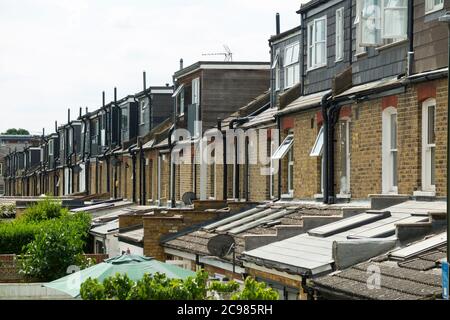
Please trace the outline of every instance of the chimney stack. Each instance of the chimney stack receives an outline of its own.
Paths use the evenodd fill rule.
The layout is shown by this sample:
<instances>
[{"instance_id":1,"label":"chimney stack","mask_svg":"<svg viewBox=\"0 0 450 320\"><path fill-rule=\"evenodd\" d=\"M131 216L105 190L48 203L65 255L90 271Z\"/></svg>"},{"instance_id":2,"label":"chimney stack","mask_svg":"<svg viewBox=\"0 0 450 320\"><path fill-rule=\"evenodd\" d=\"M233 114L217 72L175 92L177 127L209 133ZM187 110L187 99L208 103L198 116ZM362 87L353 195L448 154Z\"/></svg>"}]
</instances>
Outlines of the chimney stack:
<instances>
[{"instance_id":1,"label":"chimney stack","mask_svg":"<svg viewBox=\"0 0 450 320\"><path fill-rule=\"evenodd\" d=\"M146 77L146 73L144 70L143 75L143 86L144 90L143 88L144 92L147 88L147 82L146 84L147 80Z\"/></svg>"},{"instance_id":2,"label":"chimney stack","mask_svg":"<svg viewBox=\"0 0 450 320\"><path fill-rule=\"evenodd\" d=\"M117 87L115 87L114 90L114 102L117 103Z\"/></svg>"},{"instance_id":3,"label":"chimney stack","mask_svg":"<svg viewBox=\"0 0 450 320\"><path fill-rule=\"evenodd\" d=\"M103 91L102 94L102 106L104 107L106 103L105 91Z\"/></svg>"},{"instance_id":4,"label":"chimney stack","mask_svg":"<svg viewBox=\"0 0 450 320\"><path fill-rule=\"evenodd\" d=\"M182 58L180 60L180 69L181 71L184 67L184 62Z\"/></svg>"},{"instance_id":5,"label":"chimney stack","mask_svg":"<svg viewBox=\"0 0 450 320\"><path fill-rule=\"evenodd\" d=\"M276 35L279 35L280 33L280 15L278 12L276 15Z\"/></svg>"},{"instance_id":6,"label":"chimney stack","mask_svg":"<svg viewBox=\"0 0 450 320\"><path fill-rule=\"evenodd\" d=\"M68 108L68 125L71 121L70 108Z\"/></svg>"}]
</instances>

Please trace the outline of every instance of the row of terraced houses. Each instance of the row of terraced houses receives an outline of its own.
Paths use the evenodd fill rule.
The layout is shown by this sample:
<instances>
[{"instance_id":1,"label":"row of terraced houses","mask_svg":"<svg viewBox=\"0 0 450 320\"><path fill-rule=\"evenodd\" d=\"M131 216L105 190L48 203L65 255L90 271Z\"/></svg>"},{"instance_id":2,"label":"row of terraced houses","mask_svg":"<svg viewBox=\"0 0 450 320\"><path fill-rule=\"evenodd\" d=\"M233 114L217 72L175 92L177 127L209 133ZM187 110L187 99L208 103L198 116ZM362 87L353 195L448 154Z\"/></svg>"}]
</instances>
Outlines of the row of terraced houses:
<instances>
[{"instance_id":1,"label":"row of terraced houses","mask_svg":"<svg viewBox=\"0 0 450 320\"><path fill-rule=\"evenodd\" d=\"M296 236L328 222L336 222L338 212L347 218L368 210L364 205L367 199L382 199L393 205L406 200L421 203L441 203L446 194L448 43L448 27L438 21L450 6L450 2L442 0L313 0L299 7L299 26L281 33L279 15L276 21L276 34L269 38L270 62L224 62L200 61L185 68L181 59L179 70L173 72L174 85L147 87L145 78L142 92L112 101L91 112L81 109L78 118L72 120L70 113L66 124L55 127L55 132L42 137L40 144L9 154L4 163L5 194L10 196L77 195L127 200L139 206L151 206L160 220L144 220L143 252L162 260L184 260L189 268L209 266L209 271L237 277L243 274L251 274L278 287L285 298L311 298L333 294L352 295L333 281L308 285L311 278L360 263L391 249L393 239L388 237L378 243L359 241L365 245L333 250L333 263L318 264L320 256L305 262L282 252L289 249L289 243L278 247L274 243ZM266 150L257 150L246 134L243 144L235 138L225 144L227 149L208 155L221 162L173 163L174 149L190 146L192 160L199 156L201 135L213 128L218 129L226 141L228 133L238 131L255 134L268 142ZM205 244L212 236L226 232L237 240L237 258L210 259ZM405 228L419 222L422 237L439 229L439 209L426 216L427 227L416 215L409 216L400 229L396 224L393 229L403 245L419 238L409 238ZM251 160L261 151L271 159L265 165ZM175 129L184 129L191 134L187 140L176 139ZM319 229L308 236L323 239L333 234ZM357 257L353 263L339 256L348 249ZM370 220L374 215L383 221L387 212L368 212ZM134 216L119 222L121 227L131 227ZM218 203L242 216L227 216ZM228 162L225 153L242 158L242 162ZM202 212L195 217L188 212L193 199L195 212ZM252 228L254 233L242 237L238 236ZM252 205L254 211L242 211ZM176 216L163 216L175 211ZM175 221L181 214L183 221Z\"/></svg>"}]
</instances>

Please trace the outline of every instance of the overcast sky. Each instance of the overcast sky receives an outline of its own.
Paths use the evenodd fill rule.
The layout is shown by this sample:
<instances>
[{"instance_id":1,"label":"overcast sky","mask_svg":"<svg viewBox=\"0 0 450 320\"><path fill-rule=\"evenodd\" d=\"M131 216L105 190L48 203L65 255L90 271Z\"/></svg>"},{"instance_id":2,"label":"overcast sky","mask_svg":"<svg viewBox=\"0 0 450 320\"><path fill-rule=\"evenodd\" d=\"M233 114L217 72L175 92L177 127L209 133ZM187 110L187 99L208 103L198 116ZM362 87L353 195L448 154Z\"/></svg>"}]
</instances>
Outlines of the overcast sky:
<instances>
[{"instance_id":1,"label":"overcast sky","mask_svg":"<svg viewBox=\"0 0 450 320\"><path fill-rule=\"evenodd\" d=\"M200 60L221 60L221 57L203 57L201 53L222 52L224 43L230 47L234 55L234 61L269 61L268 38L275 33L275 14L280 11L282 31L299 25L299 17L296 13L302 0L136 0L0 0L0 127L0 133L11 127L25 128L34 133L40 133L45 126L47 133L54 128L55 119L61 124L67 121L67 108L71 107L73 116L79 114L79 107L88 107L91 111L101 106L101 92L105 89L108 101L113 99L113 86L118 86L119 97L142 91L142 71L146 70L148 75L148 85L164 85L171 82L172 74L178 69L180 57L184 58L185 66Z\"/></svg>"}]
</instances>

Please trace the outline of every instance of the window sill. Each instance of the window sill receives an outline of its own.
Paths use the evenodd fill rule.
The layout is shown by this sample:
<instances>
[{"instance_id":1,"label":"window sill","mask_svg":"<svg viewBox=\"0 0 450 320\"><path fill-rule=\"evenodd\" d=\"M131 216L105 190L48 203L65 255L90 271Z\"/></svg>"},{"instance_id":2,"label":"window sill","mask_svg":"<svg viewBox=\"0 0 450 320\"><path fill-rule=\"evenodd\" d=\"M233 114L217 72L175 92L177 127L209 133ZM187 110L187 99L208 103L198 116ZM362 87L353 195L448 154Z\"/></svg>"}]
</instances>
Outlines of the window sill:
<instances>
[{"instance_id":1,"label":"window sill","mask_svg":"<svg viewBox=\"0 0 450 320\"><path fill-rule=\"evenodd\" d=\"M355 56L357 59L361 59L366 57L368 56L368 52L366 51L364 52L362 52L355 54Z\"/></svg>"},{"instance_id":2,"label":"window sill","mask_svg":"<svg viewBox=\"0 0 450 320\"><path fill-rule=\"evenodd\" d=\"M425 15L429 15L443 10L444 9L443 5L442 7L439 7L435 9L429 11L425 11Z\"/></svg>"},{"instance_id":3,"label":"window sill","mask_svg":"<svg viewBox=\"0 0 450 320\"><path fill-rule=\"evenodd\" d=\"M314 71L318 70L319 69L327 67L327 64L323 64L325 65L322 65L314 67L308 68L306 72L308 73Z\"/></svg>"},{"instance_id":4,"label":"window sill","mask_svg":"<svg viewBox=\"0 0 450 320\"><path fill-rule=\"evenodd\" d=\"M335 60L335 63L339 63L344 61L344 58L342 58Z\"/></svg>"},{"instance_id":5,"label":"window sill","mask_svg":"<svg viewBox=\"0 0 450 320\"><path fill-rule=\"evenodd\" d=\"M337 194L336 197L339 199L351 199L351 194L345 194L339 193L341 194Z\"/></svg>"},{"instance_id":6,"label":"window sill","mask_svg":"<svg viewBox=\"0 0 450 320\"><path fill-rule=\"evenodd\" d=\"M404 44L408 42L410 40L406 39L403 39L389 44L383 45L379 47L376 47L375 50L380 51L386 50L390 48Z\"/></svg>"},{"instance_id":7,"label":"window sill","mask_svg":"<svg viewBox=\"0 0 450 320\"><path fill-rule=\"evenodd\" d=\"M413 196L418 197L434 197L436 196L436 192L434 191L415 191L413 194Z\"/></svg>"}]
</instances>

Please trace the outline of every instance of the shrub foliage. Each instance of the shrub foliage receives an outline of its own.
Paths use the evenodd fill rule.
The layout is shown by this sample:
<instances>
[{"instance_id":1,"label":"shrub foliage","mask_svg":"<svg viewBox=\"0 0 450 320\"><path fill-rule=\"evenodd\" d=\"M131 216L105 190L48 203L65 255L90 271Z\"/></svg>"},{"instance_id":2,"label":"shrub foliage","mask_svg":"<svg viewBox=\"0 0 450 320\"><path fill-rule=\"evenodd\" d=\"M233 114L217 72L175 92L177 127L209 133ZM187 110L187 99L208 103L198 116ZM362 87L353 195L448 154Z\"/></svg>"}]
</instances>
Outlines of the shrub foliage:
<instances>
[{"instance_id":1,"label":"shrub foliage","mask_svg":"<svg viewBox=\"0 0 450 320\"><path fill-rule=\"evenodd\" d=\"M190 277L185 280L167 278L166 275L157 273L153 275L146 274L142 279L136 282L129 279L127 275L118 275L105 279L102 284L96 279L88 279L81 285L80 292L81 298L85 300L197 300L214 299L222 296L219 294L232 295L231 300L277 300L279 297L277 292L271 288L266 287L265 283L260 283L251 278L247 278L242 289L240 285L234 281L226 283L213 282L208 285L208 274L203 271L198 271L195 277Z\"/></svg>"}]
</instances>

